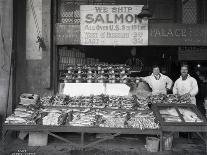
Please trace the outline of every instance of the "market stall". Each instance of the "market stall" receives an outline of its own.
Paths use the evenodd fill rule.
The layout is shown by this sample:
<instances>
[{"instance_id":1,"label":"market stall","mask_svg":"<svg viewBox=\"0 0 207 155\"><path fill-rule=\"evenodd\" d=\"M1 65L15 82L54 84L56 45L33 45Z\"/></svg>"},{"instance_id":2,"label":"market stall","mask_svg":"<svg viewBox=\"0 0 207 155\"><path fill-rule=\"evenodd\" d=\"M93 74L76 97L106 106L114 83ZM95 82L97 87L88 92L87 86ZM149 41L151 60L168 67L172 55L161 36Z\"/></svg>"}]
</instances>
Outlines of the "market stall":
<instances>
[{"instance_id":1,"label":"market stall","mask_svg":"<svg viewBox=\"0 0 207 155\"><path fill-rule=\"evenodd\" d=\"M62 79L64 83L60 83L58 95L52 96L45 96L38 100L36 95L28 94L24 94L20 97L20 101L19 105L11 116L7 117L3 129L3 139L5 139L6 132L10 130L15 131L40 132L50 135L72 145L83 149L87 147L91 147L98 143L112 138L121 134L140 134L155 135L161 137L162 135L159 123L155 117L153 112L149 109L146 95L143 97L133 96L130 92L130 87L124 83L132 80L129 76L129 68L124 65L100 65L92 66L78 65L74 67L70 66L66 68ZM70 132L81 133L81 144L76 144L65 138L58 136L55 132ZM86 144L84 137L84 133L111 133L111 135ZM162 150L162 145L160 145L160 150Z\"/></svg>"},{"instance_id":2,"label":"market stall","mask_svg":"<svg viewBox=\"0 0 207 155\"><path fill-rule=\"evenodd\" d=\"M63 79L64 83L60 83L59 88L59 93L54 96L47 96L39 98L39 95L29 94L22 94L20 97L20 102L12 115L6 118L3 128L2 138L4 143L6 132L10 130L15 131L38 132L50 135L74 146L83 149L87 147L92 147L96 144L115 137L121 134L137 134L154 135L160 137L160 151L163 151L163 144L165 140L162 135L166 132L172 132L168 135L170 136L175 132L195 132L206 142L205 138L199 133L203 132L207 132L207 120L202 116L194 105L192 105L189 96L182 95L184 96L170 94L166 95L162 94L156 95L152 95L144 89L138 90L133 96L130 92L129 82L136 82L137 79L130 78L126 69L121 65L107 67L105 66L83 66L78 65L73 69L70 65L66 70ZM102 138L86 144L86 142L83 135L87 133L111 133L111 135ZM69 132L80 133L80 143L75 143L67 139L56 134L58 132Z\"/></svg>"}]
</instances>

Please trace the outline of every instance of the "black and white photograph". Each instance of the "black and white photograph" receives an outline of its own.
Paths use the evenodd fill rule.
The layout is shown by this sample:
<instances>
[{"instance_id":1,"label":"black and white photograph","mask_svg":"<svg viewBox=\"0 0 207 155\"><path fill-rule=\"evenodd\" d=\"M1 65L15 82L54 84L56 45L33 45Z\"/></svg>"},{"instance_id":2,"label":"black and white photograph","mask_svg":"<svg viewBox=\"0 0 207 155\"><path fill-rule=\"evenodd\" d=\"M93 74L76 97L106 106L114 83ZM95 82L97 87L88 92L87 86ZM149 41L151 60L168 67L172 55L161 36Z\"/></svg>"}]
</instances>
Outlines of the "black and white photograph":
<instances>
[{"instance_id":1,"label":"black and white photograph","mask_svg":"<svg viewBox=\"0 0 207 155\"><path fill-rule=\"evenodd\" d=\"M0 0L0 155L207 155L207 0Z\"/></svg>"}]
</instances>

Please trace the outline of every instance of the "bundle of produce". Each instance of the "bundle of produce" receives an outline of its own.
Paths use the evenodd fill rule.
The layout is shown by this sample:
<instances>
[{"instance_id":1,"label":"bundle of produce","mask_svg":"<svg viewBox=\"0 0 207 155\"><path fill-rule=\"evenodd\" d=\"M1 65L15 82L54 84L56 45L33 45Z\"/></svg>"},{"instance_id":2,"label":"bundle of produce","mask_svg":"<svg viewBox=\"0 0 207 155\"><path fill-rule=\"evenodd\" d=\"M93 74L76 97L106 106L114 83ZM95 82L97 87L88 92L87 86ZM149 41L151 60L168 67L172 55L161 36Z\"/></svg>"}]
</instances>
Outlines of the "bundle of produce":
<instances>
[{"instance_id":1,"label":"bundle of produce","mask_svg":"<svg viewBox=\"0 0 207 155\"><path fill-rule=\"evenodd\" d=\"M148 103L151 104L160 104L164 103L165 99L166 99L166 95L164 94L160 94L158 95L153 95L148 97Z\"/></svg>"},{"instance_id":2,"label":"bundle of produce","mask_svg":"<svg viewBox=\"0 0 207 155\"><path fill-rule=\"evenodd\" d=\"M69 106L72 101L73 103L73 97L72 97L65 95L64 98L64 102L63 100L64 104L62 105L66 106Z\"/></svg>"},{"instance_id":3,"label":"bundle of produce","mask_svg":"<svg viewBox=\"0 0 207 155\"><path fill-rule=\"evenodd\" d=\"M41 98L40 103L41 101L41 105L46 106L69 106L74 100L73 98L66 95L57 95L55 96L48 96Z\"/></svg>"},{"instance_id":4,"label":"bundle of produce","mask_svg":"<svg viewBox=\"0 0 207 155\"><path fill-rule=\"evenodd\" d=\"M8 124L12 124L27 125L31 125L36 124L34 120L32 120L29 118L23 117L15 116L15 114L10 115L12 116L7 117L5 123Z\"/></svg>"},{"instance_id":5,"label":"bundle of produce","mask_svg":"<svg viewBox=\"0 0 207 155\"><path fill-rule=\"evenodd\" d=\"M34 112L33 113L40 109L40 106L36 105L30 105L26 106L22 105L18 105L15 110L16 112L16 110L19 111L32 112L30 113Z\"/></svg>"},{"instance_id":6,"label":"bundle of produce","mask_svg":"<svg viewBox=\"0 0 207 155\"><path fill-rule=\"evenodd\" d=\"M142 130L145 129L155 129L159 128L159 124L160 123L156 122L155 117L152 112L147 114L138 113L131 115L131 117L127 122L128 126L131 128L137 128Z\"/></svg>"},{"instance_id":7,"label":"bundle of produce","mask_svg":"<svg viewBox=\"0 0 207 155\"><path fill-rule=\"evenodd\" d=\"M14 112L14 115L19 117L26 118L33 118L34 114L35 116L35 111L29 110L28 108L21 106L20 106L16 108Z\"/></svg>"},{"instance_id":8,"label":"bundle of produce","mask_svg":"<svg viewBox=\"0 0 207 155\"><path fill-rule=\"evenodd\" d=\"M53 100L52 105L55 106L64 106L65 104L65 96L57 95L53 97Z\"/></svg>"},{"instance_id":9,"label":"bundle of produce","mask_svg":"<svg viewBox=\"0 0 207 155\"><path fill-rule=\"evenodd\" d=\"M95 118L96 120L94 124L95 127L100 127L100 125L103 121L103 116L101 115L96 114Z\"/></svg>"},{"instance_id":10,"label":"bundle of produce","mask_svg":"<svg viewBox=\"0 0 207 155\"><path fill-rule=\"evenodd\" d=\"M46 115L42 117L42 124L45 125L57 126L62 125L64 124L67 117L67 113L63 113L62 111L58 110L52 110L46 114L42 114L44 115Z\"/></svg>"},{"instance_id":11,"label":"bundle of produce","mask_svg":"<svg viewBox=\"0 0 207 155\"><path fill-rule=\"evenodd\" d=\"M28 110L35 111L40 109L42 107L40 103L40 101L38 101L35 105L31 104L32 105L25 105L27 106L23 105L22 106L23 108L24 107ZM18 107L21 107L21 106L20 104Z\"/></svg>"},{"instance_id":12,"label":"bundle of produce","mask_svg":"<svg viewBox=\"0 0 207 155\"><path fill-rule=\"evenodd\" d=\"M106 105L104 99L104 95L96 95L98 96L93 96L92 103L92 107L97 108L104 108Z\"/></svg>"},{"instance_id":13,"label":"bundle of produce","mask_svg":"<svg viewBox=\"0 0 207 155\"><path fill-rule=\"evenodd\" d=\"M168 104L178 104L180 102L179 99L179 95L175 94L168 94L165 99L163 103Z\"/></svg>"},{"instance_id":14,"label":"bundle of produce","mask_svg":"<svg viewBox=\"0 0 207 155\"><path fill-rule=\"evenodd\" d=\"M16 124L36 124L35 121L36 121L36 117L37 117L39 113L38 113L37 109L32 108L34 107L27 106L23 106L21 105L17 107L12 115L7 118L6 119L5 123Z\"/></svg>"},{"instance_id":15,"label":"bundle of produce","mask_svg":"<svg viewBox=\"0 0 207 155\"><path fill-rule=\"evenodd\" d=\"M181 95L179 99L181 101L178 103L183 104L191 104L191 102L190 95Z\"/></svg>"},{"instance_id":16,"label":"bundle of produce","mask_svg":"<svg viewBox=\"0 0 207 155\"><path fill-rule=\"evenodd\" d=\"M183 108L179 108L179 110L183 117L186 123L187 122L203 122L203 120L198 117L197 114L192 111L193 110Z\"/></svg>"},{"instance_id":17,"label":"bundle of produce","mask_svg":"<svg viewBox=\"0 0 207 155\"><path fill-rule=\"evenodd\" d=\"M137 102L132 96L111 96L105 95L101 94L103 95L98 95L92 96L94 95L88 96L76 96L72 97L60 95L54 96L50 96L41 98L41 105L46 106L66 106L73 107L92 108L90 107L97 108L102 108L106 107L114 109L118 109L120 108L130 110L134 108L135 109L139 108L142 109L146 109L146 105L147 101L146 99L137 98Z\"/></svg>"},{"instance_id":18,"label":"bundle of produce","mask_svg":"<svg viewBox=\"0 0 207 155\"><path fill-rule=\"evenodd\" d=\"M105 105L108 105L109 101L109 96L107 95L101 94L103 95L100 95L102 98L103 103L105 103Z\"/></svg>"},{"instance_id":19,"label":"bundle of produce","mask_svg":"<svg viewBox=\"0 0 207 155\"><path fill-rule=\"evenodd\" d=\"M18 104L25 105L34 105L38 102L39 98L39 95L33 94L29 94L23 93L25 94L21 94L20 97L20 103Z\"/></svg>"},{"instance_id":20,"label":"bundle of produce","mask_svg":"<svg viewBox=\"0 0 207 155\"><path fill-rule=\"evenodd\" d=\"M83 107L87 108L92 106L92 100L94 99L89 96L88 97L86 96L81 96L77 98L79 98L79 107ZM76 99L76 101L77 101L77 100Z\"/></svg>"},{"instance_id":21,"label":"bundle of produce","mask_svg":"<svg viewBox=\"0 0 207 155\"><path fill-rule=\"evenodd\" d=\"M165 122L182 122L181 118L180 118L178 113L177 112L175 108L165 108L167 109L163 109L159 111L161 115L161 116Z\"/></svg>"},{"instance_id":22,"label":"bundle of produce","mask_svg":"<svg viewBox=\"0 0 207 155\"><path fill-rule=\"evenodd\" d=\"M65 123L65 125L70 125L70 123L73 119L73 110L67 110L67 117Z\"/></svg>"},{"instance_id":23,"label":"bundle of produce","mask_svg":"<svg viewBox=\"0 0 207 155\"><path fill-rule=\"evenodd\" d=\"M64 104L70 107L83 107L87 108L93 106L91 105L92 103L92 98L89 96L76 96L72 97L68 97L68 99L65 99L65 101L66 103Z\"/></svg>"},{"instance_id":24,"label":"bundle of produce","mask_svg":"<svg viewBox=\"0 0 207 155\"><path fill-rule=\"evenodd\" d=\"M126 120L127 113L125 112L113 111L107 114L103 115L102 116L102 120L100 125L98 126L102 127L117 128L123 128L127 127Z\"/></svg>"},{"instance_id":25,"label":"bundle of produce","mask_svg":"<svg viewBox=\"0 0 207 155\"><path fill-rule=\"evenodd\" d=\"M49 113L65 113L69 110L71 109L69 109L61 108L60 110L55 107L49 107L45 108L45 107L41 109L40 112L45 116Z\"/></svg>"},{"instance_id":26,"label":"bundle of produce","mask_svg":"<svg viewBox=\"0 0 207 155\"><path fill-rule=\"evenodd\" d=\"M148 99L143 97L143 98L135 96L134 95L135 101L133 107L134 110L145 110L149 109L148 104Z\"/></svg>"},{"instance_id":27,"label":"bundle of produce","mask_svg":"<svg viewBox=\"0 0 207 155\"><path fill-rule=\"evenodd\" d=\"M102 117L106 115L110 115L110 113L111 111L107 109L96 109L95 111L97 116L98 115L102 116Z\"/></svg>"},{"instance_id":28,"label":"bundle of produce","mask_svg":"<svg viewBox=\"0 0 207 155\"><path fill-rule=\"evenodd\" d=\"M96 115L94 111L91 111L87 112L74 112L73 114L73 118L71 122L69 122L69 125L74 126L94 126L96 123Z\"/></svg>"},{"instance_id":29,"label":"bundle of produce","mask_svg":"<svg viewBox=\"0 0 207 155\"><path fill-rule=\"evenodd\" d=\"M82 107L87 108L92 107L93 97L94 96L84 96L80 97L80 99L79 106Z\"/></svg>"},{"instance_id":30,"label":"bundle of produce","mask_svg":"<svg viewBox=\"0 0 207 155\"><path fill-rule=\"evenodd\" d=\"M80 99L82 98L78 97L70 97L72 98L68 98L67 102L66 100L66 105L70 107L78 107L79 103L80 105Z\"/></svg>"},{"instance_id":31,"label":"bundle of produce","mask_svg":"<svg viewBox=\"0 0 207 155\"><path fill-rule=\"evenodd\" d=\"M116 96L109 96L109 101L107 106L112 109L117 109L121 108L121 103L122 99L120 97Z\"/></svg>"},{"instance_id":32,"label":"bundle of produce","mask_svg":"<svg viewBox=\"0 0 207 155\"><path fill-rule=\"evenodd\" d=\"M53 100L54 102L53 98L55 97L51 96L44 96L46 97L42 97L40 100L41 105L44 106L52 106L53 104Z\"/></svg>"},{"instance_id":33,"label":"bundle of produce","mask_svg":"<svg viewBox=\"0 0 207 155\"><path fill-rule=\"evenodd\" d=\"M133 97L124 96L119 98L121 103L121 108L124 109L130 110L133 109L134 105L135 105L135 101Z\"/></svg>"}]
</instances>

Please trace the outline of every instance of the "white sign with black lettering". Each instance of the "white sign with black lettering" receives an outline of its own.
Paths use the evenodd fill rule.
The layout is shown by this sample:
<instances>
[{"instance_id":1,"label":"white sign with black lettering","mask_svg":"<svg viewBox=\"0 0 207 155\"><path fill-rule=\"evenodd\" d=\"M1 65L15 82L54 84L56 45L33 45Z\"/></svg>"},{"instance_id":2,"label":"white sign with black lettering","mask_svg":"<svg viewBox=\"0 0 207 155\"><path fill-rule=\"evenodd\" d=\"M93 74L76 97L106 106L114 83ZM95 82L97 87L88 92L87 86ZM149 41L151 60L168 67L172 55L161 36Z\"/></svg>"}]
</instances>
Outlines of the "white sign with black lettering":
<instances>
[{"instance_id":1,"label":"white sign with black lettering","mask_svg":"<svg viewBox=\"0 0 207 155\"><path fill-rule=\"evenodd\" d=\"M130 45L128 46L135 45L133 46L140 45L148 45L148 19L140 19L136 16L141 12L143 5L81 5L80 8L81 25L80 23L81 31L81 36L80 40L82 45Z\"/></svg>"}]
</instances>

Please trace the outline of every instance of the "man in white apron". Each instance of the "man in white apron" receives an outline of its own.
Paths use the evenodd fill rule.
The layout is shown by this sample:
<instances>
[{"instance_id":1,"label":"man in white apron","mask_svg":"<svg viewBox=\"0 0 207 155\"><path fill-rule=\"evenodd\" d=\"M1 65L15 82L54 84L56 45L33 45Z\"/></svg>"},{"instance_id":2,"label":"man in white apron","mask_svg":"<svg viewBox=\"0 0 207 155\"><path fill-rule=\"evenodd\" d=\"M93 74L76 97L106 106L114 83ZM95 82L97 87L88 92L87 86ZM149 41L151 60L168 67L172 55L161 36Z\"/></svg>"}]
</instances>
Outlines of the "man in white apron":
<instances>
[{"instance_id":1,"label":"man in white apron","mask_svg":"<svg viewBox=\"0 0 207 155\"><path fill-rule=\"evenodd\" d=\"M188 66L186 65L182 65L181 68L181 74L180 78L177 79L174 85L173 90L173 94L177 94L182 95L190 96L192 104L195 104L196 106L196 100L195 96L197 95L198 91L198 85L196 79L192 77L188 74Z\"/></svg>"},{"instance_id":2,"label":"man in white apron","mask_svg":"<svg viewBox=\"0 0 207 155\"><path fill-rule=\"evenodd\" d=\"M152 90L152 94L154 95L161 94L167 94L168 90L170 90L172 86L173 83L171 79L167 76L160 73L160 71L159 66L155 65L153 67L153 72L150 76L144 77L143 77L140 79L148 83Z\"/></svg>"}]
</instances>

